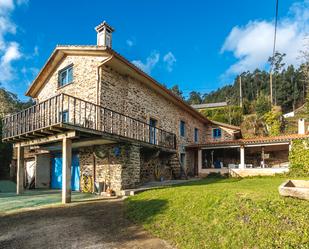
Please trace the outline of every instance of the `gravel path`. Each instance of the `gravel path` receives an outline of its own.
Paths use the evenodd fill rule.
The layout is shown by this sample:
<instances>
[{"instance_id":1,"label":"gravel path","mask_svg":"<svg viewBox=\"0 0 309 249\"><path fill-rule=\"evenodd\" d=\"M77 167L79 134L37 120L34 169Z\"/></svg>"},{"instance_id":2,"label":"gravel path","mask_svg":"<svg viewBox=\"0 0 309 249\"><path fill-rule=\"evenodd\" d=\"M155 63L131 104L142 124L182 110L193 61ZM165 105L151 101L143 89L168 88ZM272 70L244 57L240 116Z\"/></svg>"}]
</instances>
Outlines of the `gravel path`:
<instances>
[{"instance_id":1,"label":"gravel path","mask_svg":"<svg viewBox=\"0 0 309 249\"><path fill-rule=\"evenodd\" d=\"M124 204L122 200L119 199L115 200L94 200L83 203L71 204L65 207L49 208L30 211L2 216L0 216L0 249L11 248L102 248L107 249L114 248L128 248L132 249L137 248L157 249L173 248L162 240L151 236L140 227L127 220L124 213Z\"/></svg>"}]
</instances>

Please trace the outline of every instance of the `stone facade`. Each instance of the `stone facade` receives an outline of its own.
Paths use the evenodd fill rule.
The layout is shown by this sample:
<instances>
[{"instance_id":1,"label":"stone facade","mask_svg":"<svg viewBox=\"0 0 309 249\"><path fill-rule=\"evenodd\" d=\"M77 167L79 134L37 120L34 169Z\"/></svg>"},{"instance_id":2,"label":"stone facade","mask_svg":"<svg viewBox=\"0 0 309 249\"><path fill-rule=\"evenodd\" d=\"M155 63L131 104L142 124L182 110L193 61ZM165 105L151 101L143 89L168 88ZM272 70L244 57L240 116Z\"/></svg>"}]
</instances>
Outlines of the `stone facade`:
<instances>
[{"instance_id":1,"label":"stone facade","mask_svg":"<svg viewBox=\"0 0 309 249\"><path fill-rule=\"evenodd\" d=\"M102 67L102 75L100 92L101 98L101 105L103 106L135 118L148 123L150 118L157 120L157 127L176 134L178 145L185 145L194 143L194 130L196 127L199 131L199 143L205 143L205 125L200 121L184 110L147 86L146 84L128 76L121 75L113 69L108 67ZM179 129L181 120L185 122L186 126L185 137L179 136Z\"/></svg>"},{"instance_id":2,"label":"stone facade","mask_svg":"<svg viewBox=\"0 0 309 249\"><path fill-rule=\"evenodd\" d=\"M65 93L82 99L93 103L97 103L98 73L98 65L107 57L101 56L67 56L57 67L50 76L38 94L36 99L38 103L39 102L61 93ZM58 75L61 70L69 65L73 65L73 82L65 86L61 87L58 86Z\"/></svg>"},{"instance_id":3,"label":"stone facade","mask_svg":"<svg viewBox=\"0 0 309 249\"><path fill-rule=\"evenodd\" d=\"M108 187L116 191L137 186L140 182L140 149L138 145L130 144L115 144L111 145L103 145L92 147L88 147L80 149L80 160L81 176L88 175L97 182L103 182ZM81 178L81 189L83 189L84 181L82 176Z\"/></svg>"},{"instance_id":4,"label":"stone facade","mask_svg":"<svg viewBox=\"0 0 309 249\"><path fill-rule=\"evenodd\" d=\"M106 57L103 52L101 56L90 56L72 55L65 57L53 72L38 93L36 100L39 102L61 93L65 93L102 106L129 116L149 124L150 118L157 120L157 127L169 132L176 134L177 154L171 154L153 151L149 152L141 151L138 145L127 145L119 144L80 148L81 188L83 188L83 173L93 177L98 182L104 182L109 185L112 189L117 190L134 187L142 182L154 180L159 172L166 180L180 176L180 163L178 153L185 153L185 146L194 143L194 130L198 128L198 143L206 143L206 127L205 123L160 93L155 90L145 83L132 77L119 73L116 68L112 68L107 66L99 66ZM73 82L62 87L58 87L58 79L59 71L69 65L73 65ZM185 121L185 136L180 136L180 122ZM116 147L120 148L121 153L125 151L125 153L115 157L114 152ZM192 165L191 158L189 155L185 161L188 165ZM98 157L98 151L109 156L105 158Z\"/></svg>"},{"instance_id":5,"label":"stone facade","mask_svg":"<svg viewBox=\"0 0 309 249\"><path fill-rule=\"evenodd\" d=\"M206 141L211 143L212 142L225 141L234 140L235 138L232 129L225 128L215 124L209 124L206 128L206 134L205 132L206 137ZM213 138L213 129L215 129L216 128L220 128L221 130L221 138L217 139Z\"/></svg>"}]
</instances>

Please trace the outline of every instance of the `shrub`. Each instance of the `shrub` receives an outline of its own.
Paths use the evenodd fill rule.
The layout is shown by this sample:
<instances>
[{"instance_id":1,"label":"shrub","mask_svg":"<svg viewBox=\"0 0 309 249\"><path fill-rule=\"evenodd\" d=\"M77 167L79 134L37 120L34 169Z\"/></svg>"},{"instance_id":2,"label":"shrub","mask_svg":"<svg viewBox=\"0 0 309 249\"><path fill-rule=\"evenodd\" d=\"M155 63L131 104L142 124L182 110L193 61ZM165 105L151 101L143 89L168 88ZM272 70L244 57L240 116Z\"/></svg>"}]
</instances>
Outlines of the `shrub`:
<instances>
[{"instance_id":1,"label":"shrub","mask_svg":"<svg viewBox=\"0 0 309 249\"><path fill-rule=\"evenodd\" d=\"M293 176L309 176L309 139L305 139L307 140L294 140L292 145L292 149L289 154L290 168L290 170L289 174Z\"/></svg>"}]
</instances>

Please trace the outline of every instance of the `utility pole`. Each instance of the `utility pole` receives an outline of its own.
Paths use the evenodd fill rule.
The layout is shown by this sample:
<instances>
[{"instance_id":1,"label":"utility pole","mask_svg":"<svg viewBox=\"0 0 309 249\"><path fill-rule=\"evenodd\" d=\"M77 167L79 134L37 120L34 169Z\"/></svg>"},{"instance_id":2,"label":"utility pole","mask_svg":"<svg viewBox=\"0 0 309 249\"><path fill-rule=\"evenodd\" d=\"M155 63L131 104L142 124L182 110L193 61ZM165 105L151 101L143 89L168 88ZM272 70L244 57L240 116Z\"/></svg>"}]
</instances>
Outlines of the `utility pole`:
<instances>
[{"instance_id":1,"label":"utility pole","mask_svg":"<svg viewBox=\"0 0 309 249\"><path fill-rule=\"evenodd\" d=\"M292 76L291 76L291 85L293 85L293 112L295 112L296 102L296 98L295 94L296 88L296 80L294 85L293 83L294 81L294 77Z\"/></svg>"},{"instance_id":2,"label":"utility pole","mask_svg":"<svg viewBox=\"0 0 309 249\"><path fill-rule=\"evenodd\" d=\"M240 106L242 109L243 105L243 101L242 90L242 86L241 75L239 76L239 80L240 94Z\"/></svg>"},{"instance_id":3,"label":"utility pole","mask_svg":"<svg viewBox=\"0 0 309 249\"><path fill-rule=\"evenodd\" d=\"M270 99L271 107L273 104L273 96L272 81L272 68L270 71Z\"/></svg>"}]
</instances>

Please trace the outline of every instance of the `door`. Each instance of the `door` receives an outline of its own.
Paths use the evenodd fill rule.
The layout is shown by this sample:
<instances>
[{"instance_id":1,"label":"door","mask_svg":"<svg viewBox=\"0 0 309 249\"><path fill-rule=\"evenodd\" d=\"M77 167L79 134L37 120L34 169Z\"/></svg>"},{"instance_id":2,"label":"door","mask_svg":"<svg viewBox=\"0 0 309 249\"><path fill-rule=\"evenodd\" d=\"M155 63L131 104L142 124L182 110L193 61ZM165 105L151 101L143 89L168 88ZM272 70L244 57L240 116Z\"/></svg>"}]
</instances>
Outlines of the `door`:
<instances>
[{"instance_id":1,"label":"door","mask_svg":"<svg viewBox=\"0 0 309 249\"><path fill-rule=\"evenodd\" d=\"M151 144L156 144L156 130L157 120L150 118L149 127L150 125L149 129L150 127L149 132L149 139Z\"/></svg>"},{"instance_id":2,"label":"door","mask_svg":"<svg viewBox=\"0 0 309 249\"><path fill-rule=\"evenodd\" d=\"M52 160L51 188L54 189L61 189L62 187L62 154L55 154L55 155ZM74 191L79 191L80 189L80 171L79 158L78 154L72 154L71 178L71 189Z\"/></svg>"}]
</instances>

